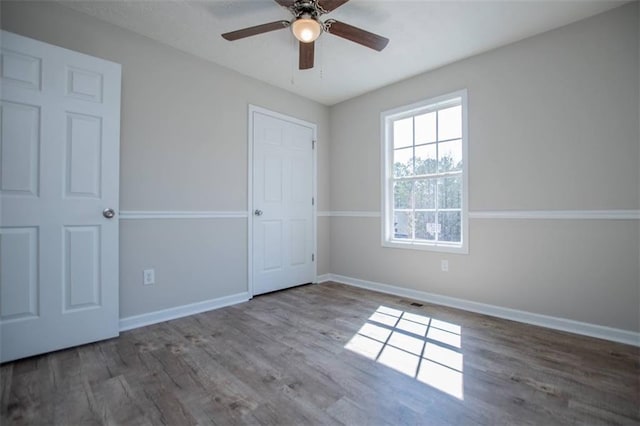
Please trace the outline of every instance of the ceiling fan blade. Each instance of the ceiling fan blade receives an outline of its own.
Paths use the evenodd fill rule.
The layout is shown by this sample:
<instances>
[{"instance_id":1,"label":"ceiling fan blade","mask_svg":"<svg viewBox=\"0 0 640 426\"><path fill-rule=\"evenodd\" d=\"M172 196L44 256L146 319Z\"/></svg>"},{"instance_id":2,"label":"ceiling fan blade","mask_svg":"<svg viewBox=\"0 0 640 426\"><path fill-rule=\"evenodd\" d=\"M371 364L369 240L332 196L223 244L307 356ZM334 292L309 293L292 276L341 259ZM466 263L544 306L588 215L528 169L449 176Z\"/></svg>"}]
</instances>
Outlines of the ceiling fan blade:
<instances>
[{"instance_id":1,"label":"ceiling fan blade","mask_svg":"<svg viewBox=\"0 0 640 426\"><path fill-rule=\"evenodd\" d=\"M306 43L300 42L299 45L299 69L302 70L309 69L313 68L314 64L314 60L315 42Z\"/></svg>"},{"instance_id":2,"label":"ceiling fan blade","mask_svg":"<svg viewBox=\"0 0 640 426\"><path fill-rule=\"evenodd\" d=\"M378 51L382 50L387 46L389 39L339 21L331 20L327 20L325 23L328 32L332 34L349 40Z\"/></svg>"},{"instance_id":3,"label":"ceiling fan blade","mask_svg":"<svg viewBox=\"0 0 640 426\"><path fill-rule=\"evenodd\" d=\"M350 0L322 0L317 3L327 12L330 12L341 6L349 1Z\"/></svg>"},{"instance_id":4,"label":"ceiling fan blade","mask_svg":"<svg viewBox=\"0 0 640 426\"><path fill-rule=\"evenodd\" d=\"M281 6L289 8L290 7L295 3L295 0L274 0Z\"/></svg>"},{"instance_id":5,"label":"ceiling fan blade","mask_svg":"<svg viewBox=\"0 0 640 426\"><path fill-rule=\"evenodd\" d=\"M269 23L246 28L222 34L222 37L227 40L232 41L256 35L268 32L285 28L291 25L289 21L282 20Z\"/></svg>"}]
</instances>

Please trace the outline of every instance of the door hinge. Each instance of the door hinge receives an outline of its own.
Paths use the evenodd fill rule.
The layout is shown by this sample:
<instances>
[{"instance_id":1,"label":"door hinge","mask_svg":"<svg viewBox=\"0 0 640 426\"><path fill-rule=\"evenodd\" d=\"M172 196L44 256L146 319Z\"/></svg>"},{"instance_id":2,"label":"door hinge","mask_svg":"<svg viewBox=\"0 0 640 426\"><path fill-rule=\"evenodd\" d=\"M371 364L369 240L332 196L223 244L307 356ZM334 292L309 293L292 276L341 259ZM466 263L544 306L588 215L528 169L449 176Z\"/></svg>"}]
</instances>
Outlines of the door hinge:
<instances>
[{"instance_id":1,"label":"door hinge","mask_svg":"<svg viewBox=\"0 0 640 426\"><path fill-rule=\"evenodd\" d=\"M312 140L312 149L315 149L316 141L317 140Z\"/></svg>"},{"instance_id":2,"label":"door hinge","mask_svg":"<svg viewBox=\"0 0 640 426\"><path fill-rule=\"evenodd\" d=\"M316 205L315 204L315 199L316 198L312 197L312 206Z\"/></svg>"},{"instance_id":3,"label":"door hinge","mask_svg":"<svg viewBox=\"0 0 640 426\"><path fill-rule=\"evenodd\" d=\"M315 261L315 254L312 254L311 258L312 262Z\"/></svg>"}]
</instances>

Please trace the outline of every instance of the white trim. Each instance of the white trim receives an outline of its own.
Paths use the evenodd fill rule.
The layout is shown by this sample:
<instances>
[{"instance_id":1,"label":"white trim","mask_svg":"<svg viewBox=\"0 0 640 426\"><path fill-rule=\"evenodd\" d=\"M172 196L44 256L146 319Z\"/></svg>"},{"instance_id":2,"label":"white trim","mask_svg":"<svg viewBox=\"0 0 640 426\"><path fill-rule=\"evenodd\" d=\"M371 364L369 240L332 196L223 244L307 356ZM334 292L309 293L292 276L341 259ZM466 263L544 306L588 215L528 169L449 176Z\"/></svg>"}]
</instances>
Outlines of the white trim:
<instances>
[{"instance_id":1,"label":"white trim","mask_svg":"<svg viewBox=\"0 0 640 426\"><path fill-rule=\"evenodd\" d=\"M381 112L380 117L381 157L381 188L381 246L386 247L467 254L469 253L469 178L469 161L468 150L469 138L468 115L468 92L466 88L408 105ZM455 244L439 241L425 242L415 239L404 241L393 239L393 219L394 215L393 198L393 186L395 179L393 175L393 140L391 123L395 120L413 116L428 111L435 111L454 105L461 105L461 135L463 168L461 172L462 180L462 188L460 212L461 216L461 243ZM438 125L436 119L436 130Z\"/></svg>"},{"instance_id":2,"label":"white trim","mask_svg":"<svg viewBox=\"0 0 640 426\"><path fill-rule=\"evenodd\" d=\"M207 219L230 218L248 218L248 211L120 211L120 220L160 219Z\"/></svg>"},{"instance_id":3,"label":"white trim","mask_svg":"<svg viewBox=\"0 0 640 426\"><path fill-rule=\"evenodd\" d=\"M119 329L121 332L158 323L217 309L245 302L250 299L249 293L244 292L218 298L175 307L120 319L119 324Z\"/></svg>"},{"instance_id":4,"label":"white trim","mask_svg":"<svg viewBox=\"0 0 640 426\"><path fill-rule=\"evenodd\" d=\"M318 211L318 217L372 217L377 218L381 216L380 212L376 211Z\"/></svg>"},{"instance_id":5,"label":"white trim","mask_svg":"<svg viewBox=\"0 0 640 426\"><path fill-rule=\"evenodd\" d=\"M312 190L313 194L312 214L313 230L313 234L312 249L313 253L312 257L313 269L312 273L314 277L317 276L318 254L318 237L317 233L318 225L317 213L318 199L318 181L317 177L318 173L317 159L318 159L317 151L319 147L317 133L317 125L314 123L309 123L311 127L313 135L312 150L312 178L313 186Z\"/></svg>"},{"instance_id":6,"label":"white trim","mask_svg":"<svg viewBox=\"0 0 640 426\"><path fill-rule=\"evenodd\" d=\"M562 318L544 315L456 298L374 282L333 274L322 275L323 282L332 281L357 287L380 292L397 296L405 297L436 304L492 316L524 323L612 341L640 347L640 333Z\"/></svg>"},{"instance_id":7,"label":"white trim","mask_svg":"<svg viewBox=\"0 0 640 426\"><path fill-rule=\"evenodd\" d=\"M535 220L550 219L567 220L565 219L578 220L586 219L589 220L640 220L640 210L537 210L523 211L509 210L487 211L469 211L469 219L530 219ZM359 217L363 218L382 217L379 211L320 211L317 216L326 217Z\"/></svg>"},{"instance_id":8,"label":"white trim","mask_svg":"<svg viewBox=\"0 0 640 426\"><path fill-rule=\"evenodd\" d=\"M475 219L571 219L575 220L584 219L632 220L636 220L640 219L640 210L544 210L522 211L513 211L505 210L503 211L476 211L470 212L470 218Z\"/></svg>"},{"instance_id":9,"label":"white trim","mask_svg":"<svg viewBox=\"0 0 640 426\"><path fill-rule=\"evenodd\" d=\"M253 204L253 119L253 106L250 104L248 108L247 131L247 206L249 214L247 222L247 281L249 298L252 298L254 293L253 286L253 221L250 215L254 213Z\"/></svg>"},{"instance_id":10,"label":"white trim","mask_svg":"<svg viewBox=\"0 0 640 426\"><path fill-rule=\"evenodd\" d=\"M485 211L469 211L469 219L569 219L578 220L582 219L605 220L640 220L640 210L622 210L507 210ZM134 211L122 210L119 215L120 220L163 219L207 219L230 218L249 218L249 211ZM317 211L317 217L347 217L378 218L382 216L379 211Z\"/></svg>"},{"instance_id":11,"label":"white trim","mask_svg":"<svg viewBox=\"0 0 640 426\"><path fill-rule=\"evenodd\" d=\"M318 283L316 284L327 282L332 280L332 275L329 273L325 274L316 276L316 280L315 283Z\"/></svg>"},{"instance_id":12,"label":"white trim","mask_svg":"<svg viewBox=\"0 0 640 426\"><path fill-rule=\"evenodd\" d=\"M325 216L336 217L371 217L378 218L382 215L377 211L328 211Z\"/></svg>"},{"instance_id":13,"label":"white trim","mask_svg":"<svg viewBox=\"0 0 640 426\"><path fill-rule=\"evenodd\" d=\"M430 251L442 253L464 254L468 254L468 250L464 250L460 245L454 244L448 244L445 242L440 242L436 244L428 242L417 242L409 240L405 242L401 240L394 240L392 241L387 241L382 243L382 247L407 250L413 250Z\"/></svg>"},{"instance_id":14,"label":"white trim","mask_svg":"<svg viewBox=\"0 0 640 426\"><path fill-rule=\"evenodd\" d=\"M317 193L317 151L319 145L317 135L317 124L309 122L254 105L250 104L248 106L247 148L248 174L247 184L248 194L247 202L248 210L247 242L248 292L251 299L254 295L253 276L253 227L252 212L254 211L253 202L253 153L254 149L253 132L253 117L255 112L310 128L312 131L313 142L312 147L312 160L313 164L312 177L313 186L312 195L315 201L312 207L313 235L312 247L315 260L313 262L313 276L317 276L317 261L318 257L317 252L317 202L318 198Z\"/></svg>"}]
</instances>

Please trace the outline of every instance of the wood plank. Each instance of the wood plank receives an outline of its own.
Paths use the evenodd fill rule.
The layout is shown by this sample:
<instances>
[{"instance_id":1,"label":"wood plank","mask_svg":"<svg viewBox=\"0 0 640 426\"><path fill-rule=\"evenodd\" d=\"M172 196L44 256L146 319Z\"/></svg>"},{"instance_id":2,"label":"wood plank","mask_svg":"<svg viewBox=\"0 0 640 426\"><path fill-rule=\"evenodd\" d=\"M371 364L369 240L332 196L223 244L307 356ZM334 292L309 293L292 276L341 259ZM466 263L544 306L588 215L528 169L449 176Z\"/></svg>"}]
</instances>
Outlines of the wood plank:
<instances>
[{"instance_id":1,"label":"wood plank","mask_svg":"<svg viewBox=\"0 0 640 426\"><path fill-rule=\"evenodd\" d=\"M303 424L640 424L640 349L430 304L412 306L410 300L333 283L305 286L257 297L247 303L122 333L119 338L15 362L0 366L0 424L22 425L46 423L59 425L76 424L169 424L192 425ZM463 386L460 399L440 390L436 382L422 383L416 371L406 374L347 348L348 343L366 323L375 324L370 318L381 306L431 319L430 329L447 326L436 321L443 321L460 327L460 347L452 346L437 335L417 335L389 326L393 331L462 359L461 371L455 370L442 358L439 365L461 374ZM395 351L401 355L410 349L402 347ZM398 342L380 342L390 348Z\"/></svg>"}]
</instances>

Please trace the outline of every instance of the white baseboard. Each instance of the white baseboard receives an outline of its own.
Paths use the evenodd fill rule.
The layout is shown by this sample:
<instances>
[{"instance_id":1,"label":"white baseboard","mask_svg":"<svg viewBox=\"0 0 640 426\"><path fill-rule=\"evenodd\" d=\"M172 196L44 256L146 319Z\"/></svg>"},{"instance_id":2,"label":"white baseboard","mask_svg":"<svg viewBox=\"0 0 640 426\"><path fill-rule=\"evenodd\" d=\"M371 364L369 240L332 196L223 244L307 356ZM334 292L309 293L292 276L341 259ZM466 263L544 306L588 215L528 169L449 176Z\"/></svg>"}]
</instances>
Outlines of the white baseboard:
<instances>
[{"instance_id":1,"label":"white baseboard","mask_svg":"<svg viewBox=\"0 0 640 426\"><path fill-rule=\"evenodd\" d=\"M244 292L237 294L175 307L120 319L119 326L119 331L125 331L154 324L196 314L229 306L248 301L250 297L248 292Z\"/></svg>"},{"instance_id":2,"label":"white baseboard","mask_svg":"<svg viewBox=\"0 0 640 426\"><path fill-rule=\"evenodd\" d=\"M321 283L329 281L331 281L331 274L327 273L329 274L318 275L316 278L315 284L316 283Z\"/></svg>"},{"instance_id":3,"label":"white baseboard","mask_svg":"<svg viewBox=\"0 0 640 426\"><path fill-rule=\"evenodd\" d=\"M415 290L333 274L326 274L318 277L318 283L331 281L380 292L460 309L496 317L573 333L636 346L640 346L640 333L562 318L555 317L518 310L456 298Z\"/></svg>"}]
</instances>

